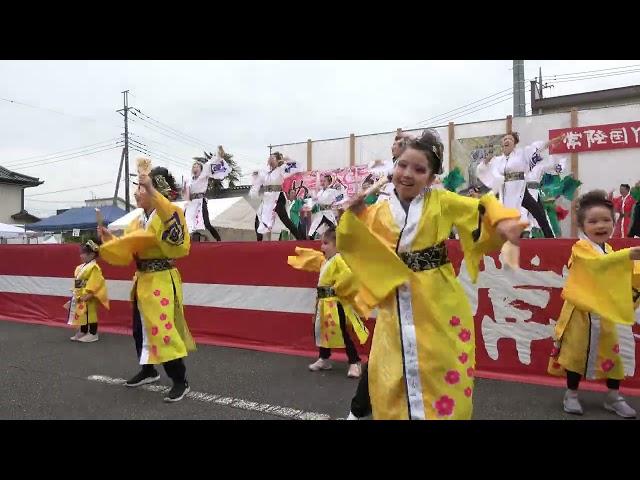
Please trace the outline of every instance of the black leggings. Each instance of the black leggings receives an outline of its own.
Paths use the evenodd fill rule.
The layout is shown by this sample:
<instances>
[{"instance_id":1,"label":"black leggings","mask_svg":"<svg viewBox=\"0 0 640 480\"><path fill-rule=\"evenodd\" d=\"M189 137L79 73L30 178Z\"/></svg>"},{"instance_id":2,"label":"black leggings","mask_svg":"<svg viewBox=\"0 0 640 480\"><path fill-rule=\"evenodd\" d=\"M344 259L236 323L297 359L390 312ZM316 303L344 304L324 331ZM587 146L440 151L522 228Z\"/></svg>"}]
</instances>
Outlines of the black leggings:
<instances>
[{"instance_id":1,"label":"black leggings","mask_svg":"<svg viewBox=\"0 0 640 480\"><path fill-rule=\"evenodd\" d=\"M579 384L581 380L582 375L576 372L566 370L567 384L567 388L571 390L578 390ZM620 384L620 380L612 379L607 379L606 382L607 387L612 390L619 390Z\"/></svg>"},{"instance_id":2,"label":"black leggings","mask_svg":"<svg viewBox=\"0 0 640 480\"><path fill-rule=\"evenodd\" d=\"M216 240L216 241L220 242L221 238L219 234L215 228L211 225L208 212L207 199L203 197L202 202L202 213L205 227L212 235Z\"/></svg>"},{"instance_id":3,"label":"black leggings","mask_svg":"<svg viewBox=\"0 0 640 480\"><path fill-rule=\"evenodd\" d=\"M525 188L524 196L522 202L522 206L533 215L543 233L544 233L545 238L556 238L547 220L544 208L540 201L540 196L538 201L535 200L526 187Z\"/></svg>"},{"instance_id":4,"label":"black leggings","mask_svg":"<svg viewBox=\"0 0 640 480\"><path fill-rule=\"evenodd\" d=\"M313 233L312 235L310 231L309 239L313 241L313 238L317 232L322 226L323 225L327 225L327 227L331 228L335 228L336 226L334 223L329 220L324 216L323 217L320 223L316 229Z\"/></svg>"},{"instance_id":5,"label":"black leggings","mask_svg":"<svg viewBox=\"0 0 640 480\"><path fill-rule=\"evenodd\" d=\"M182 358L179 358L163 363L163 366L167 375L171 378L173 382L178 384L186 382L186 367ZM143 342L143 327L137 301L134 301L133 308L133 323L132 328L138 361L140 360ZM142 366L142 371L150 375L158 372L153 364L146 364Z\"/></svg>"},{"instance_id":6,"label":"black leggings","mask_svg":"<svg viewBox=\"0 0 640 480\"><path fill-rule=\"evenodd\" d=\"M80 331L85 334L89 333L93 335L97 334L98 327L98 323L94 323L87 323L80 326Z\"/></svg>"},{"instance_id":7,"label":"black leggings","mask_svg":"<svg viewBox=\"0 0 640 480\"><path fill-rule=\"evenodd\" d=\"M356 393L351 402L351 412L355 416L359 418L365 417L371 415L372 411L371 403L369 394L368 373L368 364L363 366L362 375L357 386Z\"/></svg>"},{"instance_id":8,"label":"black leggings","mask_svg":"<svg viewBox=\"0 0 640 480\"><path fill-rule=\"evenodd\" d=\"M279 218L285 226L297 240L306 240L305 235L301 235L301 233L297 227L293 223L289 217L286 211L286 199L283 193L281 191L276 204L275 211ZM258 233L258 228L260 224L260 220L257 214L255 220L255 229L256 233L257 241L263 241L263 234Z\"/></svg>"},{"instance_id":9,"label":"black leggings","mask_svg":"<svg viewBox=\"0 0 640 480\"><path fill-rule=\"evenodd\" d=\"M355 346L346 328L346 318L343 307L338 301L337 305L339 317L339 324L341 329L349 364L354 364L360 362L360 359ZM320 347L319 352L319 357L322 359L329 359L331 355L331 348Z\"/></svg>"}]
</instances>

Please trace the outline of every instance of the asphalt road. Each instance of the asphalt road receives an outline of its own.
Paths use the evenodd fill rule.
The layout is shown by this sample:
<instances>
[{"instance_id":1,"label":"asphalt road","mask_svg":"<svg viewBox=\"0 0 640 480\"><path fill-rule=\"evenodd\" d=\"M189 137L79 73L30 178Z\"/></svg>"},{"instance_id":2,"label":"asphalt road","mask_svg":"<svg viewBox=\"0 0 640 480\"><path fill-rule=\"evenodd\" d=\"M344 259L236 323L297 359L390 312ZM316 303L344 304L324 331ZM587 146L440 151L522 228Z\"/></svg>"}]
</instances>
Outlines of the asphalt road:
<instances>
[{"instance_id":1,"label":"asphalt road","mask_svg":"<svg viewBox=\"0 0 640 480\"><path fill-rule=\"evenodd\" d=\"M91 344L72 343L69 338L73 332L69 329L0 321L0 382L2 386L0 397L0 419L101 419L150 420L173 419L259 420L345 418L358 381L346 377L347 364L336 362L332 371L312 373L307 370L309 358L203 345L185 361L192 392L189 397L176 404L164 404L161 389L171 383L163 371L161 381L152 387L131 389L118 384L138 371L133 341L129 336L102 333L98 342ZM602 409L602 393L582 391L581 398L586 415L579 417L566 414L560 408L564 389L492 380L477 379L474 395L474 420L527 420L548 419L615 420L620 418ZM640 410L640 399L629 396L628 401L636 410Z\"/></svg>"}]
</instances>

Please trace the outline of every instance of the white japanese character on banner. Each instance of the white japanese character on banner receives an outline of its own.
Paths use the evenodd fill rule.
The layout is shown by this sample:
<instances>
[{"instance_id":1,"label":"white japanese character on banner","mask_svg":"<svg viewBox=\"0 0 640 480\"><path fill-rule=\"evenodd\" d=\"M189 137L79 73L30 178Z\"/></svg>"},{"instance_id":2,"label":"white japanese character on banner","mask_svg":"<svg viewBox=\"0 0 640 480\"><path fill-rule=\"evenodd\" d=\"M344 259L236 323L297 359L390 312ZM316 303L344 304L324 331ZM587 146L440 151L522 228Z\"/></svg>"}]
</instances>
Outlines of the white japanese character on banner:
<instances>
[{"instance_id":1,"label":"white japanese character on banner","mask_svg":"<svg viewBox=\"0 0 640 480\"><path fill-rule=\"evenodd\" d=\"M485 314L481 323L481 339L489 357L493 360L498 360L500 355L498 345L500 339L511 339L515 341L519 361L524 365L531 365L531 345L534 340L543 340L552 338L556 320L549 318L549 324L530 321L534 313L524 305L529 305L541 308L547 307L551 297L549 288L563 289L569 271L564 265L562 275L552 271L532 270L522 269L515 271L497 267L493 257L484 256L484 268L480 273L476 285L471 283L464 260L461 266L460 273L458 277L469 299L473 314L477 314L479 304L478 297L478 289L488 289L495 320ZM635 370L635 340L631 327L627 325L618 325L619 342L625 365L625 374L632 376ZM540 265L540 259L536 256L531 261L531 265Z\"/></svg>"},{"instance_id":2,"label":"white japanese character on banner","mask_svg":"<svg viewBox=\"0 0 640 480\"><path fill-rule=\"evenodd\" d=\"M609 137L612 144L617 144L621 143L628 144L627 132L626 127L616 129L612 129L609 134Z\"/></svg>"},{"instance_id":3,"label":"white japanese character on banner","mask_svg":"<svg viewBox=\"0 0 640 480\"><path fill-rule=\"evenodd\" d=\"M606 144L608 139L607 134L600 130L584 130L584 134L586 135L587 141L587 148L591 148L592 144Z\"/></svg>"},{"instance_id":4,"label":"white japanese character on banner","mask_svg":"<svg viewBox=\"0 0 640 480\"><path fill-rule=\"evenodd\" d=\"M574 132L570 131L572 132L567 132L563 141L566 145L567 149L574 149L577 147L582 145L579 139L582 138L582 133L576 132Z\"/></svg>"}]
</instances>

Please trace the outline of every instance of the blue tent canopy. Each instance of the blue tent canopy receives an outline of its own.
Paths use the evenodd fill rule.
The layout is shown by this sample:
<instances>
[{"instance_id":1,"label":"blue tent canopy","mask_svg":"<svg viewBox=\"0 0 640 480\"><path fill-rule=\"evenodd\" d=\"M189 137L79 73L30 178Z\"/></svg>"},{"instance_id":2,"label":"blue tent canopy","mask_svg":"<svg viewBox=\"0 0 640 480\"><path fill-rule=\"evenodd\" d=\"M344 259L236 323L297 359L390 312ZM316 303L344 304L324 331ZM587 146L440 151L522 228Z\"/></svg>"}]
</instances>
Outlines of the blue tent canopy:
<instances>
[{"instance_id":1,"label":"blue tent canopy","mask_svg":"<svg viewBox=\"0 0 640 480\"><path fill-rule=\"evenodd\" d=\"M75 229L95 229L97 226L95 207L81 207L79 208L72 208L58 215L46 218L38 222L28 225L29 230L57 232ZM104 222L105 226L125 215L125 211L115 206L99 207L104 217Z\"/></svg>"}]
</instances>

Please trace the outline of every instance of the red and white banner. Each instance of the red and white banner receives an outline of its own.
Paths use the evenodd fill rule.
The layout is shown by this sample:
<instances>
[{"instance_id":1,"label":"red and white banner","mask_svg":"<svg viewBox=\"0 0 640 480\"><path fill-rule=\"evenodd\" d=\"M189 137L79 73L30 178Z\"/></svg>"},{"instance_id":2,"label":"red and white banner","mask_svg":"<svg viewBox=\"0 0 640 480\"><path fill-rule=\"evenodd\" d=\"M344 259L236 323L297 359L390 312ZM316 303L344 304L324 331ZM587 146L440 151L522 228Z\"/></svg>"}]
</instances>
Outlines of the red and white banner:
<instances>
[{"instance_id":1,"label":"red and white banner","mask_svg":"<svg viewBox=\"0 0 640 480\"><path fill-rule=\"evenodd\" d=\"M308 171L297 173L286 179L283 183L283 191L288 192L292 189L298 193L297 196L303 199L303 192L310 193L319 189L320 177L325 174L331 174L334 180L334 185L340 185L346 190L349 197L354 196L359 190L362 183L369 174L369 169L365 166L356 166L352 167L331 170L317 171Z\"/></svg>"},{"instance_id":2,"label":"red and white banner","mask_svg":"<svg viewBox=\"0 0 640 480\"><path fill-rule=\"evenodd\" d=\"M185 309L187 320L197 341L201 343L311 356L318 355L314 344L312 322L317 274L294 270L287 265L287 256L293 254L296 245L319 248L318 242L292 242L247 242L195 243L192 247L190 256L177 262L184 282ZM561 386L563 380L547 376L546 367L552 346L551 333L562 306L560 293L568 273L565 265L574 239L533 240L523 240L521 247L521 270L514 272L503 268L496 255L484 259L484 267L475 286L469 280L457 241L448 242L449 256L464 287L475 315L478 376ZM67 312L62 308L73 285L72 272L80 260L76 245L0 245L0 317L20 321L65 326ZM130 332L131 312L129 297L133 268L118 268L100 263L108 283L111 311L100 310L100 331ZM637 370L639 328L619 327L621 350L630 378L623 383L628 394L640 394L640 377ZM638 240L620 239L611 242L616 249L638 244ZM369 319L368 326L373 329L375 322ZM370 346L365 345L361 350L365 354Z\"/></svg>"},{"instance_id":3,"label":"red and white banner","mask_svg":"<svg viewBox=\"0 0 640 480\"><path fill-rule=\"evenodd\" d=\"M576 127L572 128L549 130L549 139L555 138L561 135L566 134L563 142L550 146L550 154L557 154L596 151L626 148L640 148L640 121L636 122Z\"/></svg>"}]
</instances>

